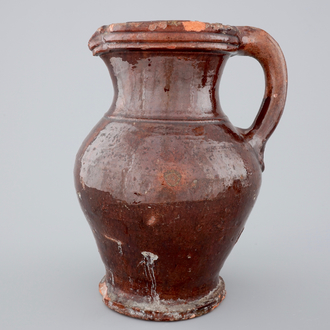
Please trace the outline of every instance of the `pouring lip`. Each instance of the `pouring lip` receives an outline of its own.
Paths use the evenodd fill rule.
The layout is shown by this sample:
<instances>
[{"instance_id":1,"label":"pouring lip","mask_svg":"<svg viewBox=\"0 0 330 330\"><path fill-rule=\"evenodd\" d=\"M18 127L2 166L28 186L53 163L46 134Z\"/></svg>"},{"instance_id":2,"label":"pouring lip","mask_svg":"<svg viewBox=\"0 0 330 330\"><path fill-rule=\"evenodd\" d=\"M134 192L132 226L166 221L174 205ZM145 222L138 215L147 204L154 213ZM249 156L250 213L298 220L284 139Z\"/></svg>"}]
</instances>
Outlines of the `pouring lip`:
<instances>
[{"instance_id":1,"label":"pouring lip","mask_svg":"<svg viewBox=\"0 0 330 330\"><path fill-rule=\"evenodd\" d=\"M232 52L238 49L240 43L238 35L238 30L235 26L225 25L218 23L209 23L197 21L181 20L167 20L163 21L147 21L135 22L117 23L101 26L93 35L89 41L88 46L93 51L93 55L101 55L115 50L124 49L157 50L166 49L178 50L187 49L222 51Z\"/></svg>"}]
</instances>

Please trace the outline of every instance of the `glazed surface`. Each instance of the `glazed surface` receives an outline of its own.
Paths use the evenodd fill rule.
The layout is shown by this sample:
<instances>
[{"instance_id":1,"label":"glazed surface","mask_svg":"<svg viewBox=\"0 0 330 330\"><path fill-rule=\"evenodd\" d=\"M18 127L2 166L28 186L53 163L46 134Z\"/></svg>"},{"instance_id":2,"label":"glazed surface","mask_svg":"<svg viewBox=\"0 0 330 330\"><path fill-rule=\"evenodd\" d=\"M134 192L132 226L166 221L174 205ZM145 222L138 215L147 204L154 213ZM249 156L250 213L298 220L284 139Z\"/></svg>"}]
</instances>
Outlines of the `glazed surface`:
<instances>
[{"instance_id":1,"label":"glazed surface","mask_svg":"<svg viewBox=\"0 0 330 330\"><path fill-rule=\"evenodd\" d=\"M215 289L219 282L218 274L227 256L242 232L245 222L258 194L261 178L261 168L252 148L227 120L220 107L217 94L218 78L222 71L221 66L226 59L217 55L196 53L151 53L133 52L109 54L103 57L117 87L115 100L112 107L92 133L77 158L76 173L77 190L86 216L91 225L107 272L105 281L118 298L125 293L162 301L177 299L194 300L199 299Z\"/></svg>"},{"instance_id":2,"label":"glazed surface","mask_svg":"<svg viewBox=\"0 0 330 330\"><path fill-rule=\"evenodd\" d=\"M142 295L149 295L153 292L149 284L151 278L145 274L145 267L141 263L145 262L144 251L156 256L154 271L157 285L157 293L162 297L172 299L176 294L186 299L194 295L198 296L213 288L216 283L221 266L243 229L244 224L258 194L261 172L256 157L250 159L251 149L242 141L234 141L229 133L225 133L220 125L163 124L110 121L101 131L82 156L79 174L78 192L85 209L85 215L92 225L101 254L109 272L108 279L113 276L115 284L126 286L122 290L140 290ZM131 283L132 277L136 281Z\"/></svg>"}]
</instances>

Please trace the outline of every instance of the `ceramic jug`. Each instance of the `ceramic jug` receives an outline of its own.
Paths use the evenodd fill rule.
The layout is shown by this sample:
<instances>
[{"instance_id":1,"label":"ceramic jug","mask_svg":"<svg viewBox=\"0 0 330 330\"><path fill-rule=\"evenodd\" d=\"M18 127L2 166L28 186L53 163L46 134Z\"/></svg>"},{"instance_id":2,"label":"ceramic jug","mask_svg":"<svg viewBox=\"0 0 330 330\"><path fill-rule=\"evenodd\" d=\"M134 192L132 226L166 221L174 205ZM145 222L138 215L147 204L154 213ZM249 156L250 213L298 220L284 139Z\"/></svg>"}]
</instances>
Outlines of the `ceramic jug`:
<instances>
[{"instance_id":1,"label":"ceramic jug","mask_svg":"<svg viewBox=\"0 0 330 330\"><path fill-rule=\"evenodd\" d=\"M219 273L227 257L243 231L245 223L258 195L260 186L265 144L279 122L285 104L287 85L286 65L282 52L274 39L264 31L254 27L238 27L192 21L152 21L113 24L99 28L89 41L89 48L104 61L110 73L114 88L114 98L110 108L84 141L76 157L75 170L75 187L83 211L93 232L106 272L99 286L105 304L110 308L125 315L148 320L169 321L193 318L213 310L226 297L225 285ZM260 62L265 74L265 94L259 111L250 128L242 129L232 125L220 107L218 91L221 75L228 59L235 55L251 56Z\"/></svg>"}]
</instances>

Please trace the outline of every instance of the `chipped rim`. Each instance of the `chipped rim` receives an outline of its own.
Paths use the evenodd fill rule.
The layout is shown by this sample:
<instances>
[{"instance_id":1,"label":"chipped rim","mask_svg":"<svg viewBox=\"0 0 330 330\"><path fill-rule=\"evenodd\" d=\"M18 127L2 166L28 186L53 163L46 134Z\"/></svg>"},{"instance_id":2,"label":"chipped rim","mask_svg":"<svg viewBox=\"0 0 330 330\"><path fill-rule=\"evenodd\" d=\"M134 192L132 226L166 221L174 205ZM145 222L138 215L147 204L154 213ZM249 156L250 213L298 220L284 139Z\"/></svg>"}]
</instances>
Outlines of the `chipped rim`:
<instances>
[{"instance_id":1,"label":"chipped rim","mask_svg":"<svg viewBox=\"0 0 330 330\"><path fill-rule=\"evenodd\" d=\"M231 52L238 50L240 42L238 36L238 29L233 26L225 25L218 23L209 23L197 21L187 21L182 20L178 21L150 21L136 22L118 23L102 26L96 31L89 41L88 46L93 51L93 55L101 55L115 50L126 49L140 49L144 50L151 49L170 49L174 50L191 49Z\"/></svg>"}]
</instances>

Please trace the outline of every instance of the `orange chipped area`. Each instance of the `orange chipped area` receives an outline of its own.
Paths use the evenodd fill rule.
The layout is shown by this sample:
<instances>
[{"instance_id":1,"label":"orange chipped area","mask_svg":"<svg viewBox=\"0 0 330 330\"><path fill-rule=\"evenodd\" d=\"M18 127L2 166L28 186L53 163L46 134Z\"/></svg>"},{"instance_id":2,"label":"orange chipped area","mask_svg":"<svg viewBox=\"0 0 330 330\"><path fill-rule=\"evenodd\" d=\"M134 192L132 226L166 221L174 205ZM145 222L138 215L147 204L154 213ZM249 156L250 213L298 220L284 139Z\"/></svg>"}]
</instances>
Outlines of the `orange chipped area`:
<instances>
[{"instance_id":1,"label":"orange chipped area","mask_svg":"<svg viewBox=\"0 0 330 330\"><path fill-rule=\"evenodd\" d=\"M107 290L106 283L104 282L100 284L99 287L99 291L102 296L105 297L107 293Z\"/></svg>"},{"instance_id":2,"label":"orange chipped area","mask_svg":"<svg viewBox=\"0 0 330 330\"><path fill-rule=\"evenodd\" d=\"M186 22L182 22L183 25L185 30L188 31L201 32L199 31L205 30L206 26L206 24L202 22L196 21L188 21Z\"/></svg>"},{"instance_id":3,"label":"orange chipped area","mask_svg":"<svg viewBox=\"0 0 330 330\"><path fill-rule=\"evenodd\" d=\"M149 25L149 30L152 31L153 31L159 27L159 28L166 29L167 25L167 22L163 21L164 22L156 22L152 24Z\"/></svg>"},{"instance_id":4,"label":"orange chipped area","mask_svg":"<svg viewBox=\"0 0 330 330\"><path fill-rule=\"evenodd\" d=\"M157 220L155 216L151 216L151 217L147 222L147 224L151 226L156 223Z\"/></svg>"}]
</instances>

